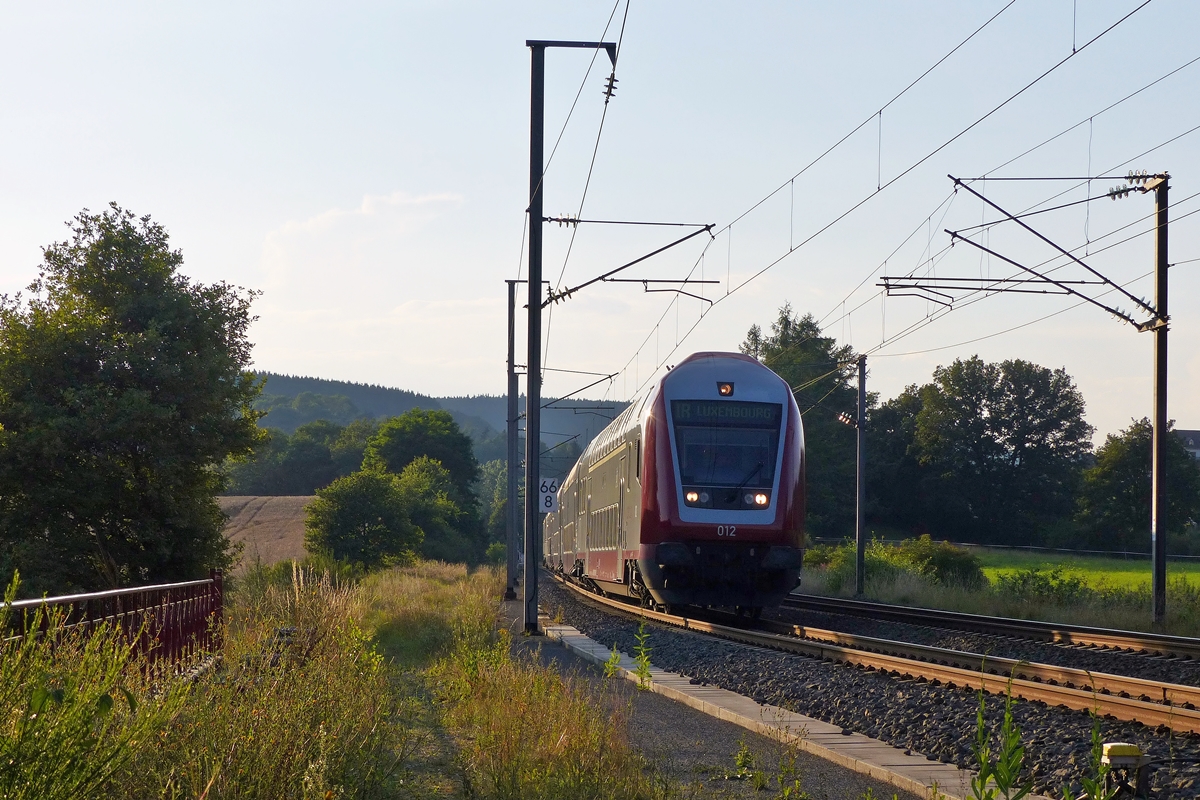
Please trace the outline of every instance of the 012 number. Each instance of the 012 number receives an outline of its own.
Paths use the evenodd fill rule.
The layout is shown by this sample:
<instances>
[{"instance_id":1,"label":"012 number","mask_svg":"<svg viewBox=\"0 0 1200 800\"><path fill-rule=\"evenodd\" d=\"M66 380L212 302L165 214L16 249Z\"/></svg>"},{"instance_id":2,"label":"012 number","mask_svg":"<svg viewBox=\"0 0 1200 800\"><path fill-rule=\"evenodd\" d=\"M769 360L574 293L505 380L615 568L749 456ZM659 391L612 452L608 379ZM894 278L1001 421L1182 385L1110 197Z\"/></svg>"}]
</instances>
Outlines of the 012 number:
<instances>
[{"instance_id":1,"label":"012 number","mask_svg":"<svg viewBox=\"0 0 1200 800\"><path fill-rule=\"evenodd\" d=\"M736 537L736 525L719 525L717 528L717 535L721 537Z\"/></svg>"}]
</instances>

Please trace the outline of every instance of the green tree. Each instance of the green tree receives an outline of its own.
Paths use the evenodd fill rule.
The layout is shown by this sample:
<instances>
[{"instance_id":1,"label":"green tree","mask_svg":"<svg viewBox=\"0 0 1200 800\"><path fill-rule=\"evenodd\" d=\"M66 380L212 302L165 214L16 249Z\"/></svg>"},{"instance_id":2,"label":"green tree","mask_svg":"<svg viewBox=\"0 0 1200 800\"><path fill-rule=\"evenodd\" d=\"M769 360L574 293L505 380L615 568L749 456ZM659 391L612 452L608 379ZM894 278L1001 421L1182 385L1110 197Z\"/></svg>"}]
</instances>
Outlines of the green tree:
<instances>
[{"instance_id":1,"label":"green tree","mask_svg":"<svg viewBox=\"0 0 1200 800\"><path fill-rule=\"evenodd\" d=\"M330 444L331 456L337 468L339 475L347 475L361 468L368 442L378 431L380 423L373 419L358 419L346 425Z\"/></svg>"},{"instance_id":2,"label":"green tree","mask_svg":"<svg viewBox=\"0 0 1200 800\"><path fill-rule=\"evenodd\" d=\"M483 548L477 540L475 523L470 514L463 509L455 499L456 490L449 471L438 461L427 456L421 456L409 463L398 476L397 483L411 520L424 535L420 553L424 558L452 562L474 563L482 557Z\"/></svg>"},{"instance_id":3,"label":"green tree","mask_svg":"<svg viewBox=\"0 0 1200 800\"><path fill-rule=\"evenodd\" d=\"M917 532L926 532L936 489L930 470L921 463L916 443L917 418L922 408L921 389L915 384L909 386L899 395L871 410L868 417L867 433L868 507L873 519Z\"/></svg>"},{"instance_id":4,"label":"green tree","mask_svg":"<svg viewBox=\"0 0 1200 800\"><path fill-rule=\"evenodd\" d=\"M369 568L385 565L405 563L410 560L422 542L423 534L410 515L413 498L397 476L377 471L360 471L334 481L328 486L317 491L317 496L306 508L305 546L309 551L327 553L335 558L362 564Z\"/></svg>"},{"instance_id":5,"label":"green tree","mask_svg":"<svg viewBox=\"0 0 1200 800\"><path fill-rule=\"evenodd\" d=\"M1096 542L1103 542L1106 549L1146 551L1150 546L1152 425L1148 418L1142 418L1117 434L1109 434L1097 452L1095 465L1084 472L1082 490L1079 495L1077 519ZM1179 438L1169 432L1175 426L1171 421L1165 438L1166 452L1167 534L1179 535L1200 517L1200 465L1190 457Z\"/></svg>"},{"instance_id":6,"label":"green tree","mask_svg":"<svg viewBox=\"0 0 1200 800\"><path fill-rule=\"evenodd\" d=\"M838 420L838 413L854 413L857 405L856 368L852 349L823 334L819 324L811 314L798 318L785 303L772 325L770 335L764 336L758 325L751 326L740 352L756 357L779 375L791 386L803 418L805 438L806 484L809 529L818 535L843 535L852 531L855 514L856 435L854 429Z\"/></svg>"},{"instance_id":7,"label":"green tree","mask_svg":"<svg viewBox=\"0 0 1200 800\"><path fill-rule=\"evenodd\" d=\"M335 479L356 472L362 463L366 442L379 426L371 420L357 420L344 427L326 420L317 420L297 427L292 436L279 429L268 429L269 442L258 449L253 458L233 460L228 464L229 485L226 493L236 495L310 495Z\"/></svg>"},{"instance_id":8,"label":"green tree","mask_svg":"<svg viewBox=\"0 0 1200 800\"><path fill-rule=\"evenodd\" d=\"M263 438L251 406L261 387L248 371L251 345L247 337L253 295L225 284L198 285L179 273L183 255L170 248L165 228L114 205L100 214L82 212L70 223L72 238L46 247L39 277L29 288L29 297L0 298L0 568L19 567L30 592L88 589L196 577L230 562L229 544L222 535L223 517L214 499L225 478L220 466L228 456L246 455Z\"/></svg>"},{"instance_id":9,"label":"green tree","mask_svg":"<svg viewBox=\"0 0 1200 800\"><path fill-rule=\"evenodd\" d=\"M492 542L504 542L506 537L507 492L507 464L503 458L489 461L481 466L480 475L476 491L482 505L481 518L486 522L487 539Z\"/></svg>"},{"instance_id":10,"label":"green tree","mask_svg":"<svg viewBox=\"0 0 1200 800\"><path fill-rule=\"evenodd\" d=\"M439 461L449 474L455 490L455 500L462 505L475 505L471 487L479 478L479 467L474 455L470 438L462 432L450 413L442 410L426 410L417 408L387 420L380 426L378 431L366 444L362 467L400 474L407 465L424 455Z\"/></svg>"},{"instance_id":11,"label":"green tree","mask_svg":"<svg viewBox=\"0 0 1200 800\"><path fill-rule=\"evenodd\" d=\"M921 463L933 472L939 486L934 504L941 518L934 523L943 535L1010 543L1034 541L1038 527L1070 515L1084 456L1090 452L1092 427L1084 421L1084 399L1065 370L1052 370L1019 359L987 364L977 357L935 369L932 383L922 388L915 437Z\"/></svg>"},{"instance_id":12,"label":"green tree","mask_svg":"<svg viewBox=\"0 0 1200 800\"><path fill-rule=\"evenodd\" d=\"M326 395L303 391L294 397L281 396L267 394L270 378L267 378L268 386L264 388L264 393L255 404L256 410L265 412L262 422L264 426L291 432L304 425L317 421L331 421L335 424L347 424L363 415L345 395Z\"/></svg>"}]
</instances>

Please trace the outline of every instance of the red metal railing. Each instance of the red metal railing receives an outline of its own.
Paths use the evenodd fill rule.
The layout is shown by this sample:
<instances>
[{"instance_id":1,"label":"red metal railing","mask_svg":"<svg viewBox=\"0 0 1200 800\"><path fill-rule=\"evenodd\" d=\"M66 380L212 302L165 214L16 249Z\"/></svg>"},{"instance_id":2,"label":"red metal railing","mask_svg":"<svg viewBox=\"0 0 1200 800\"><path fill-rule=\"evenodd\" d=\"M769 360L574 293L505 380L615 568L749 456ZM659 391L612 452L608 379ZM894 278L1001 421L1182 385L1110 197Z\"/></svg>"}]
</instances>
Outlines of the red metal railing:
<instances>
[{"instance_id":1,"label":"red metal railing","mask_svg":"<svg viewBox=\"0 0 1200 800\"><path fill-rule=\"evenodd\" d=\"M10 607L19 613L9 616L10 625L19 634L31 624L38 608L62 615L62 624L67 627L88 629L106 623L118 627L130 636L138 636L137 651L153 665L183 665L219 648L224 592L222 572L213 570L209 579L73 595L14 601ZM42 627L47 623L43 615Z\"/></svg>"}]
</instances>

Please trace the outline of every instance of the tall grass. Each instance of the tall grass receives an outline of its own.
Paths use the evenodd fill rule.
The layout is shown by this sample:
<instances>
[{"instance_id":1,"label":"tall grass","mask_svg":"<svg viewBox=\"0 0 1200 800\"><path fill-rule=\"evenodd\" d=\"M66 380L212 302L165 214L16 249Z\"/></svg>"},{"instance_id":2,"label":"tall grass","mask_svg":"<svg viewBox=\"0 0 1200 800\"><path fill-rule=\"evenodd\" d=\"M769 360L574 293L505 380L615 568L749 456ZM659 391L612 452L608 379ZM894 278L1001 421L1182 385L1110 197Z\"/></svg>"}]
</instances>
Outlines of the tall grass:
<instances>
[{"instance_id":1,"label":"tall grass","mask_svg":"<svg viewBox=\"0 0 1200 800\"><path fill-rule=\"evenodd\" d=\"M80 627L64 627L61 614L38 608L24 622L26 633L0 642L0 796L9 800L67 800L106 796L106 788L126 772L132 755L155 739L189 699L188 685L179 683L157 688L134 663L134 650L129 637L119 629L100 624L87 633ZM16 595L18 582L15 578L5 594L6 605L0 609L0 632L9 632L14 612L8 605Z\"/></svg>"},{"instance_id":2,"label":"tall grass","mask_svg":"<svg viewBox=\"0 0 1200 800\"><path fill-rule=\"evenodd\" d=\"M627 742L628 699L528 657L514 656L508 632L497 626L497 598L504 588L500 572L492 567L470 573L463 567L428 563L375 575L367 581L374 591L382 648L410 667L421 669L440 708L439 721L454 741L461 785L466 795L488 798L580 798L584 800L661 797L670 787Z\"/></svg>"},{"instance_id":3,"label":"tall grass","mask_svg":"<svg viewBox=\"0 0 1200 800\"><path fill-rule=\"evenodd\" d=\"M390 690L388 670L361 623L367 607L363 591L355 585L336 583L330 576L296 568L288 585L263 581L256 590L235 592L227 616L222 669L203 680L154 746L138 750L113 797L244 798L382 797L404 751L405 729L395 717L396 701Z\"/></svg>"},{"instance_id":4,"label":"tall grass","mask_svg":"<svg viewBox=\"0 0 1200 800\"><path fill-rule=\"evenodd\" d=\"M627 742L628 695L563 673L531 656L513 656L509 634L498 625L499 571L425 562L349 581L296 565L248 574L228 595L219 666L191 681L179 676L147 677L121 632L100 627L86 636L48 618L44 633L0 642L0 798L249 799L417 797L451 794L485 798L646 799L664 797L675 791Z\"/></svg>"}]
</instances>

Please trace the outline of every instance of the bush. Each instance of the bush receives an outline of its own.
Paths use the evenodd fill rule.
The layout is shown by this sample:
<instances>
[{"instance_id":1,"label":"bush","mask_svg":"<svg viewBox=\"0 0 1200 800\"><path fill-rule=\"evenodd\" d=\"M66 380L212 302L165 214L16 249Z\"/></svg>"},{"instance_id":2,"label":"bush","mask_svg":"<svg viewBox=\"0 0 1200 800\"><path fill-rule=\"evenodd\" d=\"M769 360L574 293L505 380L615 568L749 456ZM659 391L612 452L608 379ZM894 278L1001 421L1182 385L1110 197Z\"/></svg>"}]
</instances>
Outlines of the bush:
<instances>
[{"instance_id":1,"label":"bush","mask_svg":"<svg viewBox=\"0 0 1200 800\"><path fill-rule=\"evenodd\" d=\"M955 585L970 588L978 588L987 584L979 558L968 550L945 541L934 543L929 535L925 534L915 539L908 539L901 542L898 548L902 560L916 567L920 574L943 586Z\"/></svg>"},{"instance_id":2,"label":"bush","mask_svg":"<svg viewBox=\"0 0 1200 800\"><path fill-rule=\"evenodd\" d=\"M485 554L485 562L498 565L505 563L507 558L507 547L505 543L501 542L493 542L487 548Z\"/></svg>"},{"instance_id":3,"label":"bush","mask_svg":"<svg viewBox=\"0 0 1200 800\"><path fill-rule=\"evenodd\" d=\"M864 556L864 565L865 577L868 582L893 581L901 574L907 572L919 574L914 567L898 557L896 549L877 540L871 540L866 546ZM832 550L829 556L825 571L826 586L829 591L839 593L855 585L856 565L856 546L854 541L848 541Z\"/></svg>"},{"instance_id":4,"label":"bush","mask_svg":"<svg viewBox=\"0 0 1200 800\"><path fill-rule=\"evenodd\" d=\"M1037 568L1023 569L1009 575L997 575L996 586L997 591L1018 600L1069 605L1081 604L1098 598L1101 593L1089 587L1083 577L1066 572L1059 566L1048 570Z\"/></svg>"},{"instance_id":5,"label":"bush","mask_svg":"<svg viewBox=\"0 0 1200 800\"><path fill-rule=\"evenodd\" d=\"M825 544L811 544L806 547L803 557L803 565L805 569L809 569L828 566L834 554L838 549L839 545Z\"/></svg>"},{"instance_id":6,"label":"bush","mask_svg":"<svg viewBox=\"0 0 1200 800\"><path fill-rule=\"evenodd\" d=\"M938 585L977 588L988 584L979 559L967 550L945 542L934 543L928 534L918 538L906 540L896 546L874 539L867 544L864 556L865 577L868 582L894 581L902 575L909 574ZM854 584L856 549L855 542L848 541L839 546L815 546L805 553L805 566L811 568L823 563L826 569L825 582L827 590L837 593ZM815 549L814 558L809 555Z\"/></svg>"}]
</instances>

